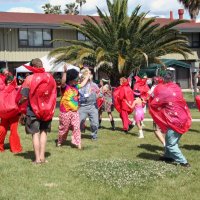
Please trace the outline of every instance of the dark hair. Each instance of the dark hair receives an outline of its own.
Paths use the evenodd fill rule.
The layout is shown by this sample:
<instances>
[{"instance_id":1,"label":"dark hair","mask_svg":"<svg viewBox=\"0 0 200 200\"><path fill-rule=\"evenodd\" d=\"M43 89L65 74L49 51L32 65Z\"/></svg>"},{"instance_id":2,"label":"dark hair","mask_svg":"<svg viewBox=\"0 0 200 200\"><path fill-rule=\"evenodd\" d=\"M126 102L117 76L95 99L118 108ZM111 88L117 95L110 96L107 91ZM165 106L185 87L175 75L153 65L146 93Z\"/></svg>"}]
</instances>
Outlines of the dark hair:
<instances>
[{"instance_id":1,"label":"dark hair","mask_svg":"<svg viewBox=\"0 0 200 200\"><path fill-rule=\"evenodd\" d=\"M167 71L165 75L164 76L164 82L168 83L169 82L173 81L173 73L171 71Z\"/></svg>"},{"instance_id":2,"label":"dark hair","mask_svg":"<svg viewBox=\"0 0 200 200\"><path fill-rule=\"evenodd\" d=\"M141 98L141 94L139 90L134 90L133 95L134 93L134 98L138 98L137 97Z\"/></svg>"},{"instance_id":3,"label":"dark hair","mask_svg":"<svg viewBox=\"0 0 200 200\"><path fill-rule=\"evenodd\" d=\"M79 72L77 70L73 69L69 69L68 71L67 69L67 78L66 83L68 83L70 81L77 79L79 75Z\"/></svg>"}]
</instances>

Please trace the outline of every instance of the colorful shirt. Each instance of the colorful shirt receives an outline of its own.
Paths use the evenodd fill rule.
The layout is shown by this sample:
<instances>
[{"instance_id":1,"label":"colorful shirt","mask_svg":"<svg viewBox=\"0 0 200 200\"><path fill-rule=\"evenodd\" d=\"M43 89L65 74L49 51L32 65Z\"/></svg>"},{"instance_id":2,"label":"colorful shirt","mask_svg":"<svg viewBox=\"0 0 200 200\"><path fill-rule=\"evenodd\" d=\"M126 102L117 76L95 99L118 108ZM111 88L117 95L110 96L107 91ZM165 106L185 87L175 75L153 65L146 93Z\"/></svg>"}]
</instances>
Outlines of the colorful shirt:
<instances>
[{"instance_id":1,"label":"colorful shirt","mask_svg":"<svg viewBox=\"0 0 200 200\"><path fill-rule=\"evenodd\" d=\"M64 89L60 104L60 110L61 112L76 111L78 110L78 104L79 94L78 90L80 87L79 83L78 85L73 86L69 85L66 85L66 87Z\"/></svg>"}]
</instances>

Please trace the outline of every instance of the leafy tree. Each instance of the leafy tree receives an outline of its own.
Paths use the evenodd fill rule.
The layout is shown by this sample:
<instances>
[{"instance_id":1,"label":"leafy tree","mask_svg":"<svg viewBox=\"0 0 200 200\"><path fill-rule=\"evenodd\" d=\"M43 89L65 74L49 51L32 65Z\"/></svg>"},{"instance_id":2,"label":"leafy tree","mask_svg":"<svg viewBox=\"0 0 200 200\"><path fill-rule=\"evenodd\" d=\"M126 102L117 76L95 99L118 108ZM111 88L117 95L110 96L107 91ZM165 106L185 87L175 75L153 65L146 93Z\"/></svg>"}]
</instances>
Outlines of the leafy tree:
<instances>
[{"instance_id":1,"label":"leafy tree","mask_svg":"<svg viewBox=\"0 0 200 200\"><path fill-rule=\"evenodd\" d=\"M177 53L182 54L186 59L187 53L191 53L191 51L187 45L187 38L180 33L174 27L182 23L186 23L186 20L176 20L166 25L162 26L155 22L156 18L146 18L146 13L140 11L140 6L137 6L132 12L130 16L128 16L128 0L113 0L113 4L110 0L107 0L107 3L109 14L103 13L97 6L97 10L99 17L99 21L97 18L90 16L84 19L84 23L80 25L67 22L62 25L65 26L70 26L88 38L86 41L70 40L64 40L67 45L62 47L57 48L50 52L50 56L55 56L58 62L64 61L74 63L82 64L86 62L93 64L96 68L100 68L108 74L112 82L116 82L121 75L129 75L132 71L137 69L141 66L147 66L151 63L161 63L159 57L170 53ZM54 41L63 41L61 38Z\"/></svg>"},{"instance_id":2,"label":"leafy tree","mask_svg":"<svg viewBox=\"0 0 200 200\"><path fill-rule=\"evenodd\" d=\"M196 20L197 17L199 13L200 5L200 0L179 0L179 2L181 2L185 8L186 9L188 10L191 18L192 19Z\"/></svg>"},{"instance_id":3,"label":"leafy tree","mask_svg":"<svg viewBox=\"0 0 200 200\"><path fill-rule=\"evenodd\" d=\"M65 14L74 15L78 15L79 13L78 9L78 5L75 4L75 3L72 3L64 5L66 6L66 10L65 8L64 12L65 10Z\"/></svg>"},{"instance_id":4,"label":"leafy tree","mask_svg":"<svg viewBox=\"0 0 200 200\"><path fill-rule=\"evenodd\" d=\"M43 6L42 7L44 10L45 14L61 14L62 13L61 8L61 6L60 5L52 6L52 5L48 3Z\"/></svg>"}]
</instances>

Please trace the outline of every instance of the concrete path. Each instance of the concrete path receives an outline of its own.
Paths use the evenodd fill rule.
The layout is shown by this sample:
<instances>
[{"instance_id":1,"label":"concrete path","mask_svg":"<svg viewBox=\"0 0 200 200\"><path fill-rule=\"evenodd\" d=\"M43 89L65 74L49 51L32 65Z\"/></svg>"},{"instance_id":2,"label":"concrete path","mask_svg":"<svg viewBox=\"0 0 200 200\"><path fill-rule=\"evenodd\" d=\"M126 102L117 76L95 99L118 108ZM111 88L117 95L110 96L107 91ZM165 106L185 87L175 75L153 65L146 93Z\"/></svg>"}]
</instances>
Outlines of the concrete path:
<instances>
[{"instance_id":1,"label":"concrete path","mask_svg":"<svg viewBox=\"0 0 200 200\"><path fill-rule=\"evenodd\" d=\"M147 118L145 119L144 120L144 121L148 121L152 122L153 120L151 118ZM192 119L192 122L200 122L200 119ZM53 120L57 121L60 119L58 117L54 117ZM109 118L102 118L103 121L109 121ZM121 121L121 119L119 118L114 118L115 121ZM88 119L87 118L87 120L88 120Z\"/></svg>"}]
</instances>

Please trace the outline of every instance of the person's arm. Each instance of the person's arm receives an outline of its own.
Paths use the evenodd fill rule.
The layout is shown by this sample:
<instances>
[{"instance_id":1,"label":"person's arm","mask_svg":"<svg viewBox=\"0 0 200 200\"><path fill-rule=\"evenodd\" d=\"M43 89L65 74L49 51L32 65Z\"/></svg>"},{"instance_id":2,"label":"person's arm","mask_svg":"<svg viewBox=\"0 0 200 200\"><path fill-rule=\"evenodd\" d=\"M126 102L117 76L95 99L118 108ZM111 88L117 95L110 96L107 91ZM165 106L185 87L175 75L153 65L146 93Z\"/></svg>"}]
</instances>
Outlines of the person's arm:
<instances>
[{"instance_id":1,"label":"person's arm","mask_svg":"<svg viewBox=\"0 0 200 200\"><path fill-rule=\"evenodd\" d=\"M64 67L64 72L62 74L61 84L61 88L65 87L66 86L67 74L67 64L65 64Z\"/></svg>"},{"instance_id":2,"label":"person's arm","mask_svg":"<svg viewBox=\"0 0 200 200\"><path fill-rule=\"evenodd\" d=\"M32 78L33 77L27 77L24 82L22 86L22 88L20 92L20 93L22 96L18 103L20 105L24 103L24 102L28 100L29 94L30 88L29 90L31 82Z\"/></svg>"},{"instance_id":3,"label":"person's arm","mask_svg":"<svg viewBox=\"0 0 200 200\"><path fill-rule=\"evenodd\" d=\"M81 88L85 86L89 79L90 75L88 74L84 80L79 84L80 89Z\"/></svg>"},{"instance_id":4,"label":"person's arm","mask_svg":"<svg viewBox=\"0 0 200 200\"><path fill-rule=\"evenodd\" d=\"M132 110L135 106L135 100L132 105L127 102L127 100L125 100L126 103Z\"/></svg>"},{"instance_id":5,"label":"person's arm","mask_svg":"<svg viewBox=\"0 0 200 200\"><path fill-rule=\"evenodd\" d=\"M28 99L28 97L24 96L22 96L18 103L20 105L27 101Z\"/></svg>"}]
</instances>

